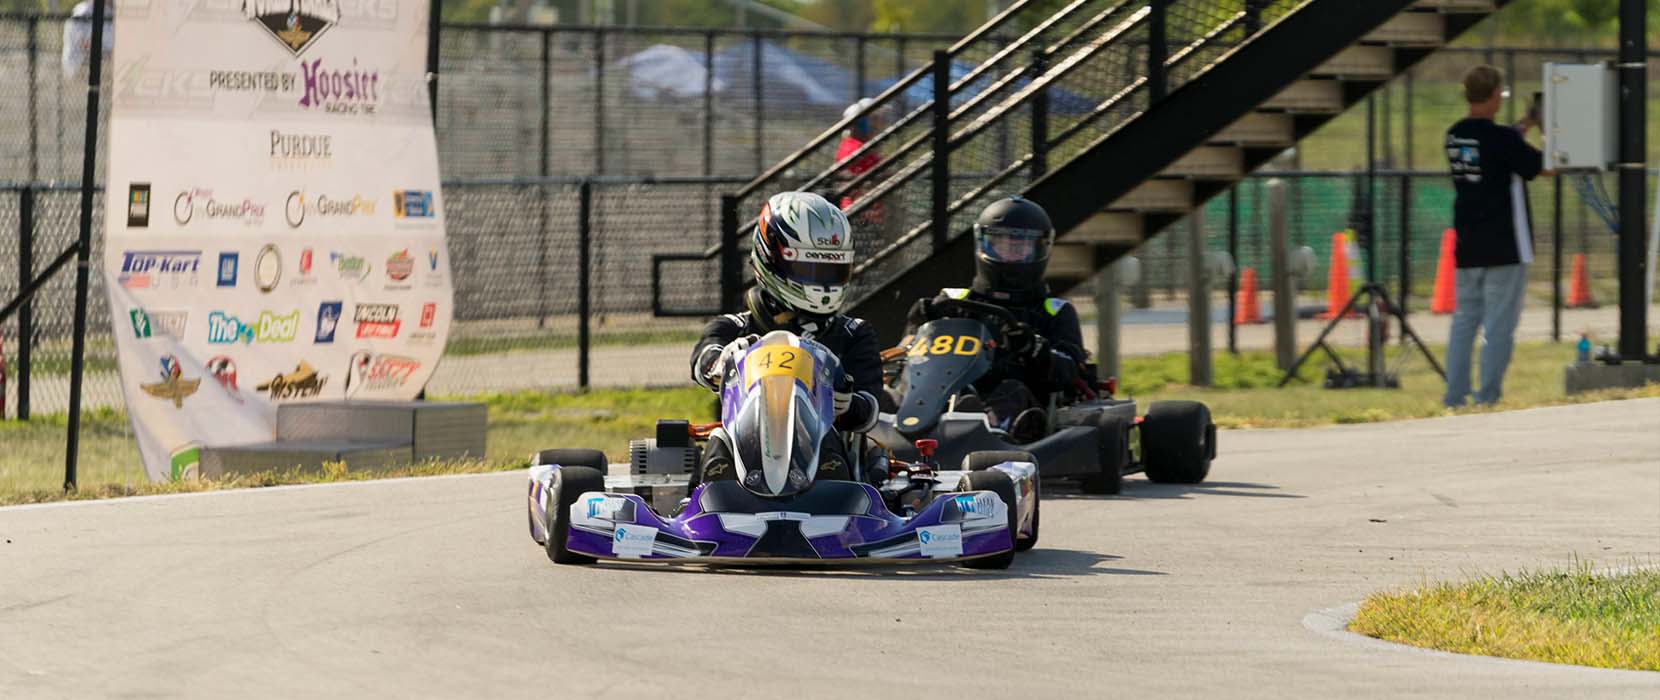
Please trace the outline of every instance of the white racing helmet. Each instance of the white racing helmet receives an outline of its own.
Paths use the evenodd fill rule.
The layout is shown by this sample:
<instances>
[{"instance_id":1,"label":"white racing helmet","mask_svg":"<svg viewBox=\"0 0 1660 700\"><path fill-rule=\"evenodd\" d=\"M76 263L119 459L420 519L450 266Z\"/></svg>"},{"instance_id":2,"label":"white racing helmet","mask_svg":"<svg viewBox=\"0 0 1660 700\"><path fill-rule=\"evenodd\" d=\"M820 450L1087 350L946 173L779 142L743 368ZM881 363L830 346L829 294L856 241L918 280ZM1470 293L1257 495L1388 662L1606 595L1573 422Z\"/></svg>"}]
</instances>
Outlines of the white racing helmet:
<instances>
[{"instance_id":1,"label":"white racing helmet","mask_svg":"<svg viewBox=\"0 0 1660 700\"><path fill-rule=\"evenodd\" d=\"M798 311L816 315L831 315L840 311L852 272L854 257L851 226L842 211L818 194L807 192L787 192L772 196L762 210L753 233L751 264L758 286L775 300Z\"/></svg>"}]
</instances>

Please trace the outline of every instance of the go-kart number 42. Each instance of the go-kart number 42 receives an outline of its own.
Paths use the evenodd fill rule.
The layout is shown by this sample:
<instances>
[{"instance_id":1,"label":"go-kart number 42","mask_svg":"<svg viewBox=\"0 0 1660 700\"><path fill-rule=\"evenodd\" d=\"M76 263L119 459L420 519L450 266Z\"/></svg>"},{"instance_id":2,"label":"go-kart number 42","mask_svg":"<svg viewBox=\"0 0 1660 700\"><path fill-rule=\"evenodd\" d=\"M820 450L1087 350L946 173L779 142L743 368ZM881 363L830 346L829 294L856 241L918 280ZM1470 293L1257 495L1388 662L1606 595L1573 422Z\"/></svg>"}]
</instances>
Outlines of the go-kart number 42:
<instances>
[{"instance_id":1,"label":"go-kart number 42","mask_svg":"<svg viewBox=\"0 0 1660 700\"><path fill-rule=\"evenodd\" d=\"M966 335L960 336L941 335L932 338L931 342L921 342L915 343L908 353L912 356L937 355L955 354L953 355L972 356L978 354L981 349L981 341L978 337Z\"/></svg>"},{"instance_id":2,"label":"go-kart number 42","mask_svg":"<svg viewBox=\"0 0 1660 700\"><path fill-rule=\"evenodd\" d=\"M788 376L800 381L811 392L815 385L814 373L815 366L813 357L799 348L788 346L761 346L750 351L744 359L746 386L751 386L761 379L772 376Z\"/></svg>"}]
</instances>

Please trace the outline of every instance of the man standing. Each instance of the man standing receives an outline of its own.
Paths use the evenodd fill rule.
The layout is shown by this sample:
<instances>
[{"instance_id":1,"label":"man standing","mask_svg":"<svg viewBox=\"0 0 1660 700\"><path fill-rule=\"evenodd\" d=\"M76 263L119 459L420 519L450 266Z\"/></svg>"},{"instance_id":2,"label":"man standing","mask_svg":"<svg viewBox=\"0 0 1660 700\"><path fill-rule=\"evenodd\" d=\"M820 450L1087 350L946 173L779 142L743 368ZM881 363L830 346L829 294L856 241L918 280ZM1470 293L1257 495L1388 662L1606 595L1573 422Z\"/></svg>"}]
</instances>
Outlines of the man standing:
<instances>
[{"instance_id":1,"label":"man standing","mask_svg":"<svg viewBox=\"0 0 1660 700\"><path fill-rule=\"evenodd\" d=\"M1446 150L1456 191L1453 220L1456 233L1456 303L1447 352L1447 385L1443 404L1454 409L1463 405L1471 392L1471 356L1478 327L1484 335L1480 384L1473 398L1477 404L1494 404L1501 398L1503 378L1512 355L1515 329L1519 319L1526 290L1528 268L1534 259L1529 209L1524 181L1533 179L1542 172L1542 153L1524 141L1523 134L1538 123L1535 104L1521 122L1512 127L1498 126L1493 120L1508 93L1501 70L1481 64L1469 70L1462 83L1470 114L1447 130Z\"/></svg>"}]
</instances>

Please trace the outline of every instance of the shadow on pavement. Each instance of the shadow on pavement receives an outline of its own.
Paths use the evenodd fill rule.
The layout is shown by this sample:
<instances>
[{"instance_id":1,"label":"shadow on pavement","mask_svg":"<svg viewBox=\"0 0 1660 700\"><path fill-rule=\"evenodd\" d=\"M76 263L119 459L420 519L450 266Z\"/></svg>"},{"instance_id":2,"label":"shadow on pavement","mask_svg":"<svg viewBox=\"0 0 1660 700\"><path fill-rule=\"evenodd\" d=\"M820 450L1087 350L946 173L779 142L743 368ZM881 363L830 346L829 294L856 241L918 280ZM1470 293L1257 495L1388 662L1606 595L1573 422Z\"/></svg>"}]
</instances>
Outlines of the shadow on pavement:
<instances>
[{"instance_id":1,"label":"shadow on pavement","mask_svg":"<svg viewBox=\"0 0 1660 700\"><path fill-rule=\"evenodd\" d=\"M1045 486L1043 498L1047 500L1103 500L1145 498L1154 499L1188 499L1207 496L1225 496L1255 498L1300 499L1307 497L1300 494L1280 492L1278 486L1260 483L1213 481L1197 484L1159 484L1131 477L1126 479L1121 493L1114 496L1086 494L1065 486Z\"/></svg>"},{"instance_id":2,"label":"shadow on pavement","mask_svg":"<svg viewBox=\"0 0 1660 700\"><path fill-rule=\"evenodd\" d=\"M790 565L719 566L691 564L648 565L605 562L593 565L599 568L681 573L790 578L819 577L874 578L911 581L934 581L997 578L1038 579L1105 575L1126 576L1165 576L1166 572L1101 566L1122 557L1080 550L1043 548L1041 540L1036 548L1018 555L1007 570L978 570L965 568L955 564L837 565L794 564Z\"/></svg>"}]
</instances>

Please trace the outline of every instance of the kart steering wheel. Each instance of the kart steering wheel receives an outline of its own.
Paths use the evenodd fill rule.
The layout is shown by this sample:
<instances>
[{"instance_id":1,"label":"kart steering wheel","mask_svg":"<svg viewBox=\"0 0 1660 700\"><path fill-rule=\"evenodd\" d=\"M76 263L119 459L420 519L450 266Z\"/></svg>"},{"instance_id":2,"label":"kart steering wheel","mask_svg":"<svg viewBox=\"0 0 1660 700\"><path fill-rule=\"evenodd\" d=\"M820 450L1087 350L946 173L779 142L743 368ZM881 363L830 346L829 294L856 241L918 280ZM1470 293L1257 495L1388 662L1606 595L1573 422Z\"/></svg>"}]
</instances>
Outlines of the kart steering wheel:
<instances>
[{"instance_id":1,"label":"kart steering wheel","mask_svg":"<svg viewBox=\"0 0 1660 700\"><path fill-rule=\"evenodd\" d=\"M926 320L934 320L942 318L966 318L984 323L997 339L998 345L1012 352L1016 350L1014 338L1024 338L1028 343L1034 336L1033 331L1024 323L1017 319L1009 310L997 305L965 299L945 299L931 302L925 306Z\"/></svg>"}]
</instances>

